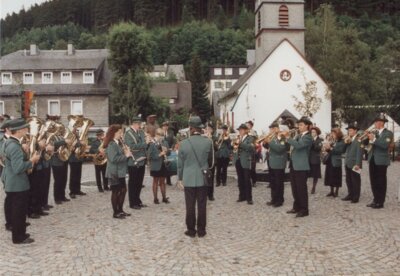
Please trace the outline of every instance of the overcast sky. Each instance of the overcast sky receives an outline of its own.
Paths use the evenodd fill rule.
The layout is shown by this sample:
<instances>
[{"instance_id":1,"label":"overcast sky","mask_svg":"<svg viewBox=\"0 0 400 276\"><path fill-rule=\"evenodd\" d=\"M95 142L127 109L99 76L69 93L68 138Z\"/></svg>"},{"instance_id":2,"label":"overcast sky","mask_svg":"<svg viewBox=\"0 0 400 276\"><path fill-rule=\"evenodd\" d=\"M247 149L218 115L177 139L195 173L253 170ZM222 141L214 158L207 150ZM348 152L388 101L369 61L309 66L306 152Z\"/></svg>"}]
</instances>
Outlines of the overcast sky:
<instances>
[{"instance_id":1,"label":"overcast sky","mask_svg":"<svg viewBox=\"0 0 400 276\"><path fill-rule=\"evenodd\" d=\"M13 11L14 12L18 13L21 9L24 6L26 10L33 4L37 3L39 4L48 0L0 0L0 12L1 18L5 18L5 16L9 13L10 15Z\"/></svg>"}]
</instances>

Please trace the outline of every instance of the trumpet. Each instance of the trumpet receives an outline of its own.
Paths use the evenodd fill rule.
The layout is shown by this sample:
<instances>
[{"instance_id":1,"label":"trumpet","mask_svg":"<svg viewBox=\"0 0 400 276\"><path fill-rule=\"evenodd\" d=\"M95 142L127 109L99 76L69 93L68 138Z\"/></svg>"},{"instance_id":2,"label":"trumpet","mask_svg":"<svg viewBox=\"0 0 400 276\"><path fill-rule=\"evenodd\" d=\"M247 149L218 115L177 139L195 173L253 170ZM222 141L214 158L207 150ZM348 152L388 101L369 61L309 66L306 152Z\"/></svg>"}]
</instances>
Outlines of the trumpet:
<instances>
[{"instance_id":1,"label":"trumpet","mask_svg":"<svg viewBox=\"0 0 400 276\"><path fill-rule=\"evenodd\" d=\"M220 148L224 141L227 141L229 138L229 134L227 133L225 134L221 134L217 142L217 149L221 149Z\"/></svg>"},{"instance_id":2,"label":"trumpet","mask_svg":"<svg viewBox=\"0 0 400 276\"><path fill-rule=\"evenodd\" d=\"M368 139L368 135L371 134L372 134L376 135L377 131L374 127L373 129L369 130L365 130L363 134L359 136L358 141L360 142L364 142Z\"/></svg>"},{"instance_id":3,"label":"trumpet","mask_svg":"<svg viewBox=\"0 0 400 276\"><path fill-rule=\"evenodd\" d=\"M128 158L133 156L132 153L132 152L129 147L130 146L126 145L122 137L119 140L120 146L121 146L123 150L125 155L128 153L129 153Z\"/></svg>"},{"instance_id":4,"label":"trumpet","mask_svg":"<svg viewBox=\"0 0 400 276\"><path fill-rule=\"evenodd\" d=\"M256 144L265 143L268 141L270 141L274 139L278 136L278 133L274 132L271 132L266 135L264 135L260 136L260 138L256 140Z\"/></svg>"}]
</instances>

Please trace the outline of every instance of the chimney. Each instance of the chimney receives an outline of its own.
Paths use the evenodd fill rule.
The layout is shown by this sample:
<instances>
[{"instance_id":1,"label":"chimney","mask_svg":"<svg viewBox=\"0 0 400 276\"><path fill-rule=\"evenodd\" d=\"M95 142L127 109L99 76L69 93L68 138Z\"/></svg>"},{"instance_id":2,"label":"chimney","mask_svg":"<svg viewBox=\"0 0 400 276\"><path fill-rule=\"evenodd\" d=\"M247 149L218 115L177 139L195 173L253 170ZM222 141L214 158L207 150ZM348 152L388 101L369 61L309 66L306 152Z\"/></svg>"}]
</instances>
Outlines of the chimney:
<instances>
[{"instance_id":1,"label":"chimney","mask_svg":"<svg viewBox=\"0 0 400 276\"><path fill-rule=\"evenodd\" d=\"M36 44L31 44L30 47L30 55L33 56L37 56L39 54L39 50Z\"/></svg>"},{"instance_id":2,"label":"chimney","mask_svg":"<svg viewBox=\"0 0 400 276\"><path fill-rule=\"evenodd\" d=\"M70 56L74 55L75 51L73 44L68 44L67 53L68 56Z\"/></svg>"}]
</instances>

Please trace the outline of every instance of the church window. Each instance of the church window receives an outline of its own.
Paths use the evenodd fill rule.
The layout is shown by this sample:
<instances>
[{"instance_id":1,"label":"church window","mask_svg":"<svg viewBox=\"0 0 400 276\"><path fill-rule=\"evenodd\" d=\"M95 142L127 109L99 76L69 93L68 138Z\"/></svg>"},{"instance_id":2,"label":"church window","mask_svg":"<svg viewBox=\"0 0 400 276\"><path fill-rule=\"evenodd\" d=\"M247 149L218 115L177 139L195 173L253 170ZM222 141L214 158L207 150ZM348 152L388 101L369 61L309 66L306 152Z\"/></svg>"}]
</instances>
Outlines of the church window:
<instances>
[{"instance_id":1,"label":"church window","mask_svg":"<svg viewBox=\"0 0 400 276\"><path fill-rule=\"evenodd\" d=\"M279 26L284 27L290 26L289 25L289 10L287 6L285 5L281 5L279 9Z\"/></svg>"}]
</instances>

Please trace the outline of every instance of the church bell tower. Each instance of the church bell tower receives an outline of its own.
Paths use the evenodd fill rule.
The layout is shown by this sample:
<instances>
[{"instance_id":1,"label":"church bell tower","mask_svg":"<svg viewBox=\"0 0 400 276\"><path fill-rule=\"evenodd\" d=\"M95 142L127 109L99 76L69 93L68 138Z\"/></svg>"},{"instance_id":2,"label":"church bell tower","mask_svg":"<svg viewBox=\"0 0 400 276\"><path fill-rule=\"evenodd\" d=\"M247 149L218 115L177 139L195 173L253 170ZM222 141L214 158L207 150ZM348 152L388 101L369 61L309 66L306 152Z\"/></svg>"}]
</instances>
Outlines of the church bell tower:
<instances>
[{"instance_id":1,"label":"church bell tower","mask_svg":"<svg viewBox=\"0 0 400 276\"><path fill-rule=\"evenodd\" d=\"M304 23L304 1L298 0L256 0L255 13L255 36L256 40L255 51L255 59L257 64L259 64L279 45L282 40L286 39L294 45L300 53L305 54L304 44L304 34L305 30Z\"/></svg>"}]
</instances>

